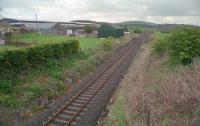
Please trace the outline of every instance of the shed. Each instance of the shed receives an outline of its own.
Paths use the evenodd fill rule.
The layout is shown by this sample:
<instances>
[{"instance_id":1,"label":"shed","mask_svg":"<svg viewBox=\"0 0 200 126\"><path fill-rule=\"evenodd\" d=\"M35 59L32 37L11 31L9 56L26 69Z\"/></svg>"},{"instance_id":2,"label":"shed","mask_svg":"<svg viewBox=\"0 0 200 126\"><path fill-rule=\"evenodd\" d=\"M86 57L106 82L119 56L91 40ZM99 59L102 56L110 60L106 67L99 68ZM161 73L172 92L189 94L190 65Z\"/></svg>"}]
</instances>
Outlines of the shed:
<instances>
[{"instance_id":1,"label":"shed","mask_svg":"<svg viewBox=\"0 0 200 126\"><path fill-rule=\"evenodd\" d=\"M101 38L115 37L119 37L124 36L124 28L118 26L108 25L102 25L102 26L98 28L98 37Z\"/></svg>"}]
</instances>

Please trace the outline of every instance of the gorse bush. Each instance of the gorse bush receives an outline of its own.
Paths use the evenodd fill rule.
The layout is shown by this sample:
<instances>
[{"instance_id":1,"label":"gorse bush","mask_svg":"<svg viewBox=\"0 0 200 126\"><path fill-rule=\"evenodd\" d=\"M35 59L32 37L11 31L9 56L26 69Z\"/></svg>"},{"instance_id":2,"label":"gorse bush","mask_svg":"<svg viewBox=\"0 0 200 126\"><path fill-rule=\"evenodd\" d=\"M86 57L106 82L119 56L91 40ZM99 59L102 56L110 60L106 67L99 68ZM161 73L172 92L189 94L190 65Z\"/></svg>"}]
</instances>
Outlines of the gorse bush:
<instances>
[{"instance_id":1,"label":"gorse bush","mask_svg":"<svg viewBox=\"0 0 200 126\"><path fill-rule=\"evenodd\" d=\"M175 29L171 31L170 35L164 39L160 40L156 43L154 44L153 48L153 52L160 55L160 54L167 53L169 54L170 58L170 62L173 64L177 64L179 63L184 64L188 64L192 62L193 58L198 57L200 56L200 28L196 27L188 26L183 26L185 27L180 27Z\"/></svg>"},{"instance_id":2,"label":"gorse bush","mask_svg":"<svg viewBox=\"0 0 200 126\"><path fill-rule=\"evenodd\" d=\"M51 60L55 59L59 59L63 57L66 57L73 54L78 52L80 47L79 46L79 41L77 40L69 40L67 41L62 43L58 43L43 45L32 47L16 50L1 52L0 55L0 78L1 80L6 79L10 79L14 77L18 74L31 68L32 69L34 69L40 67L47 67L48 65L48 61Z\"/></svg>"},{"instance_id":3,"label":"gorse bush","mask_svg":"<svg viewBox=\"0 0 200 126\"><path fill-rule=\"evenodd\" d=\"M134 33L142 33L142 30L138 28L136 28L135 30L134 28Z\"/></svg>"},{"instance_id":4,"label":"gorse bush","mask_svg":"<svg viewBox=\"0 0 200 126\"><path fill-rule=\"evenodd\" d=\"M168 47L168 41L165 39L160 39L160 40L156 42L153 46L153 53L158 54L156 55L161 55L165 52L167 51Z\"/></svg>"},{"instance_id":5,"label":"gorse bush","mask_svg":"<svg viewBox=\"0 0 200 126\"><path fill-rule=\"evenodd\" d=\"M105 40L102 42L103 49L104 48L106 51L111 50L112 50L113 43L112 38L110 38Z\"/></svg>"}]
</instances>

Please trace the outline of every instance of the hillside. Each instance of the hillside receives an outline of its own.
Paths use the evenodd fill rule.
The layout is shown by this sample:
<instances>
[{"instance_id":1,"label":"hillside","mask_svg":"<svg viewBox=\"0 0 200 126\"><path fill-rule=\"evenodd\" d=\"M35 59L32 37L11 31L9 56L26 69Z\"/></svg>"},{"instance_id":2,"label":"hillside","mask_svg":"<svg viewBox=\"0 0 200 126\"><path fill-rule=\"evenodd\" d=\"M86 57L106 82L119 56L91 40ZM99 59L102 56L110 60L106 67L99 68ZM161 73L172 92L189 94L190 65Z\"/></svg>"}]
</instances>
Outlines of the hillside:
<instances>
[{"instance_id":1,"label":"hillside","mask_svg":"<svg viewBox=\"0 0 200 126\"><path fill-rule=\"evenodd\" d=\"M125 22L120 22L115 24L126 25L130 25L128 26L133 25L149 25L154 26L159 24L143 21L123 21Z\"/></svg>"}]
</instances>

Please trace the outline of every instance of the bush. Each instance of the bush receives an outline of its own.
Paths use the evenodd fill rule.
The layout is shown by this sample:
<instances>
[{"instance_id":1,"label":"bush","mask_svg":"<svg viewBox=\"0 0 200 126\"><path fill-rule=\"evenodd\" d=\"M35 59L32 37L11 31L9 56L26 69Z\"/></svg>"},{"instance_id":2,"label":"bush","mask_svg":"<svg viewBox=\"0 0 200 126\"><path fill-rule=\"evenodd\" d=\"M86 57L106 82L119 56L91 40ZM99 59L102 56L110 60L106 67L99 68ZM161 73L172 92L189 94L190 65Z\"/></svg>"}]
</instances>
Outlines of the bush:
<instances>
[{"instance_id":1,"label":"bush","mask_svg":"<svg viewBox=\"0 0 200 126\"><path fill-rule=\"evenodd\" d=\"M92 33L93 32L93 28L90 26L85 26L84 29L85 32L88 33Z\"/></svg>"},{"instance_id":2,"label":"bush","mask_svg":"<svg viewBox=\"0 0 200 126\"><path fill-rule=\"evenodd\" d=\"M109 39L107 39L104 41L102 43L103 48L108 51L113 49L112 48L113 43L112 38Z\"/></svg>"},{"instance_id":3,"label":"bush","mask_svg":"<svg viewBox=\"0 0 200 126\"><path fill-rule=\"evenodd\" d=\"M191 63L193 58L198 57L200 56L200 28L188 26L183 26L185 27L180 27L173 30L168 37L167 37L163 40L161 40L154 44L153 49L153 51L157 53L158 54L167 52L170 56L170 61L172 64L176 64L180 63L183 64L187 64Z\"/></svg>"},{"instance_id":4,"label":"bush","mask_svg":"<svg viewBox=\"0 0 200 126\"><path fill-rule=\"evenodd\" d=\"M134 33L140 33L138 34L142 33L142 30L138 28L136 28L135 30L134 28Z\"/></svg>"},{"instance_id":5,"label":"bush","mask_svg":"<svg viewBox=\"0 0 200 126\"><path fill-rule=\"evenodd\" d=\"M153 45L153 53L159 55L163 55L163 53L167 51L168 47L168 41L165 40L165 39L161 39Z\"/></svg>"},{"instance_id":6,"label":"bush","mask_svg":"<svg viewBox=\"0 0 200 126\"><path fill-rule=\"evenodd\" d=\"M6 94L11 93L12 89L12 82L10 81L2 81L2 83L0 85L0 92L2 92Z\"/></svg>"},{"instance_id":7,"label":"bush","mask_svg":"<svg viewBox=\"0 0 200 126\"><path fill-rule=\"evenodd\" d=\"M10 79L17 76L17 74L18 74L23 71L26 71L31 68L32 69L34 69L40 67L47 67L48 65L48 63L46 63L50 60L57 59L63 58L61 57L66 57L70 55L78 52L80 47L79 46L79 41L77 40L68 40L70 41L60 43L56 43L47 45L42 45L28 48L22 49L17 50L7 51L0 53L0 78L1 80L5 79Z\"/></svg>"}]
</instances>

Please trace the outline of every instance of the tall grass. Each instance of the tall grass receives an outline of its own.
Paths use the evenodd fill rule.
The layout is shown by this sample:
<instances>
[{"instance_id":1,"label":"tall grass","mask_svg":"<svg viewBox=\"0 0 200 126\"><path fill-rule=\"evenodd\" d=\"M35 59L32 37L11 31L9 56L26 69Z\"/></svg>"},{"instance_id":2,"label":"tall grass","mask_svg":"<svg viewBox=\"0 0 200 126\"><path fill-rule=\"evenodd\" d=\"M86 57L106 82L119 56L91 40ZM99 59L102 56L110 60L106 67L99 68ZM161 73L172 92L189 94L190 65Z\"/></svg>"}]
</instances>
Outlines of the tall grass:
<instances>
[{"instance_id":1,"label":"tall grass","mask_svg":"<svg viewBox=\"0 0 200 126\"><path fill-rule=\"evenodd\" d=\"M199 112L200 94L200 59L196 59L190 66L178 66L172 70L170 70L164 66L163 67L163 62L165 62L166 58L158 59L154 57L150 61L148 51L144 51L140 58L136 67L129 73L128 78L124 80L125 85L124 85L126 101L129 108L128 112L131 117L133 124L145 125L150 126L186 126L197 125L199 124L193 120L199 120L200 116Z\"/></svg>"}]
</instances>

